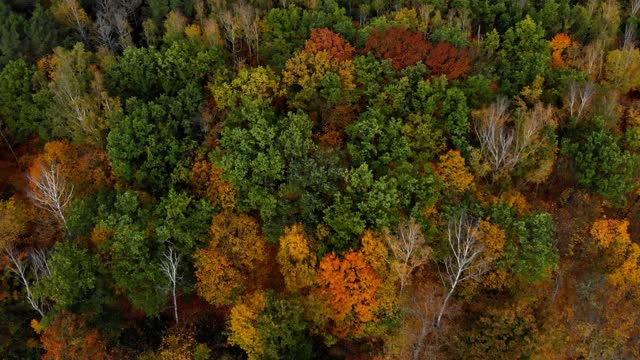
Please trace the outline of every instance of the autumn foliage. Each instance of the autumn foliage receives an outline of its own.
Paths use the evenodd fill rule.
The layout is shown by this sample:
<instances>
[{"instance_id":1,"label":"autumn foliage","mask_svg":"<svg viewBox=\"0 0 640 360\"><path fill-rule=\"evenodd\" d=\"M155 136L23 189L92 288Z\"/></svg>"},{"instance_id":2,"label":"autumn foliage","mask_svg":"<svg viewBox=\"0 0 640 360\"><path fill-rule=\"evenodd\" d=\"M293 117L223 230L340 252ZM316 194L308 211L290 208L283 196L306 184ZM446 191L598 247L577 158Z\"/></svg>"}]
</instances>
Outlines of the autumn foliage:
<instances>
[{"instance_id":1,"label":"autumn foliage","mask_svg":"<svg viewBox=\"0 0 640 360\"><path fill-rule=\"evenodd\" d=\"M85 321L81 316L68 312L63 311L58 313L53 321L46 329L42 335L41 341L46 352L43 356L43 360L76 360L87 359L104 360L111 359L106 350L106 344L101 338L99 332L95 329L88 327Z\"/></svg>"},{"instance_id":2,"label":"autumn foliage","mask_svg":"<svg viewBox=\"0 0 640 360\"><path fill-rule=\"evenodd\" d=\"M196 194L206 199L215 206L224 209L232 209L235 205L236 194L232 185L223 179L223 170L206 160L195 162L193 166L191 174L191 183Z\"/></svg>"},{"instance_id":3,"label":"autumn foliage","mask_svg":"<svg viewBox=\"0 0 640 360\"><path fill-rule=\"evenodd\" d=\"M563 67L567 65L566 57L564 53L565 49L569 48L572 44L571 38L565 33L559 33L551 40L552 56L552 65L556 67Z\"/></svg>"},{"instance_id":4,"label":"autumn foliage","mask_svg":"<svg viewBox=\"0 0 640 360\"><path fill-rule=\"evenodd\" d=\"M345 39L341 35L337 34L326 28L320 29L313 29L309 40L307 40L304 51L311 53L317 53L321 51L327 52L331 57L341 61L352 60L355 50L355 48Z\"/></svg>"},{"instance_id":5,"label":"autumn foliage","mask_svg":"<svg viewBox=\"0 0 640 360\"><path fill-rule=\"evenodd\" d=\"M284 278L287 289L292 292L296 292L304 288L312 285L315 277L317 260L314 252L312 251L310 238L306 234L304 228L301 224L295 224L286 229L284 234L280 239L280 248L277 257L278 262L280 265L280 270Z\"/></svg>"},{"instance_id":6,"label":"autumn foliage","mask_svg":"<svg viewBox=\"0 0 640 360\"><path fill-rule=\"evenodd\" d=\"M436 172L443 181L446 187L456 193L462 193L468 189L472 185L474 178L470 171L465 166L465 159L461 156L459 151L455 150L450 150L450 151L440 156L439 161L436 166Z\"/></svg>"},{"instance_id":7,"label":"autumn foliage","mask_svg":"<svg viewBox=\"0 0 640 360\"><path fill-rule=\"evenodd\" d=\"M632 241L629 234L628 229L629 224L628 220L622 220L608 219L605 217L594 221L591 227L590 232L599 247L604 250L602 261L608 272L608 279L613 286L620 287L637 287L640 282L640 246Z\"/></svg>"},{"instance_id":8,"label":"autumn foliage","mask_svg":"<svg viewBox=\"0 0 640 360\"><path fill-rule=\"evenodd\" d=\"M265 280L264 266L268 256L268 250L266 242L262 236L258 222L250 215L224 212L215 217L211 229L212 238L208 247L198 250L195 255L196 275L198 279L197 287L199 295L211 303L218 306L231 304L247 289L259 287Z\"/></svg>"},{"instance_id":9,"label":"autumn foliage","mask_svg":"<svg viewBox=\"0 0 640 360\"><path fill-rule=\"evenodd\" d=\"M412 66L421 61L424 61L431 47L430 43L426 40L423 34L413 31L408 30L404 27L393 27L380 31L377 29L373 29L365 45L364 52L371 53L379 59L391 60L394 70L399 71L407 67Z\"/></svg>"},{"instance_id":10,"label":"autumn foliage","mask_svg":"<svg viewBox=\"0 0 640 360\"><path fill-rule=\"evenodd\" d=\"M426 64L431 72L431 76L434 77L444 75L450 80L456 79L462 76L470 70L471 61L468 49L459 50L452 45L446 42L440 42L433 47L429 52L427 57Z\"/></svg>"},{"instance_id":11,"label":"autumn foliage","mask_svg":"<svg viewBox=\"0 0 640 360\"><path fill-rule=\"evenodd\" d=\"M329 254L322 259L317 281L321 288L321 293L327 302L330 310L329 318L334 324L333 333L340 337L352 336L356 337L363 334L365 325L369 322L374 321L376 312L379 306L377 293L382 281L376 275L372 267L365 261L362 252L348 251L341 260L336 254Z\"/></svg>"},{"instance_id":12,"label":"autumn foliage","mask_svg":"<svg viewBox=\"0 0 640 360\"><path fill-rule=\"evenodd\" d=\"M265 350L264 338L261 335L257 325L259 313L265 308L266 304L265 295L261 292L257 292L247 297L244 301L237 304L231 309L230 320L230 328L231 334L228 340L231 345L237 345L246 351L249 359L260 359Z\"/></svg>"},{"instance_id":13,"label":"autumn foliage","mask_svg":"<svg viewBox=\"0 0 640 360\"><path fill-rule=\"evenodd\" d=\"M45 144L44 148L44 152L34 159L29 169L29 174L35 179L39 179L42 167L47 168L54 164L56 168L64 178L69 179L79 191L84 191L88 192L113 185L111 170L109 160L106 153L103 149L92 147L88 147L80 149L65 141L53 141Z\"/></svg>"},{"instance_id":14,"label":"autumn foliage","mask_svg":"<svg viewBox=\"0 0 640 360\"><path fill-rule=\"evenodd\" d=\"M370 53L380 59L391 60L394 70L399 71L407 67L413 66L422 61L430 69L430 76L435 77L443 75L452 80L460 77L469 71L471 62L468 50L460 50L446 42L439 42L434 46L426 40L422 33L411 31L401 26L388 28L381 32L376 29L372 30L371 35L368 39L364 49L364 53Z\"/></svg>"}]
</instances>

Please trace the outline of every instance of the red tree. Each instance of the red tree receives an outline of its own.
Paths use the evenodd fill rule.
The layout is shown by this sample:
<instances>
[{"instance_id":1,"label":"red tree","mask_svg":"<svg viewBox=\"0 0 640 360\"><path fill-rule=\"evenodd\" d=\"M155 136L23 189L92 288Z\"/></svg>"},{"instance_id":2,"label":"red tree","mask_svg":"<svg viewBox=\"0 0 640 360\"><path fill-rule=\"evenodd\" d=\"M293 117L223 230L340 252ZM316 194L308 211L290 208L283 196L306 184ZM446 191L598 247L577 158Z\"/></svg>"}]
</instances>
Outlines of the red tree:
<instances>
[{"instance_id":1,"label":"red tree","mask_svg":"<svg viewBox=\"0 0 640 360\"><path fill-rule=\"evenodd\" d=\"M43 347L46 352L43 356L43 360L51 360L66 359L71 360L78 359L106 360L111 358L108 354L106 348L106 343L101 339L97 330L87 327L83 318L78 315L63 311L58 313L53 321L46 329L42 335L41 339Z\"/></svg>"},{"instance_id":2,"label":"red tree","mask_svg":"<svg viewBox=\"0 0 640 360\"><path fill-rule=\"evenodd\" d=\"M401 26L397 27L386 28L384 32L380 32L376 29L373 30L366 43L364 51L372 53L376 58L383 59L391 59L394 70L399 71L407 67L412 66L419 62L425 60L431 46L421 33L410 31Z\"/></svg>"},{"instance_id":3,"label":"red tree","mask_svg":"<svg viewBox=\"0 0 640 360\"><path fill-rule=\"evenodd\" d=\"M431 76L437 77L435 76L445 75L450 80L455 79L465 74L470 68L470 64L471 60L467 49L458 50L456 47L446 42L440 42L428 53L426 64L431 71Z\"/></svg>"},{"instance_id":4,"label":"red tree","mask_svg":"<svg viewBox=\"0 0 640 360\"><path fill-rule=\"evenodd\" d=\"M334 58L340 61L351 60L355 51L355 49L345 38L338 34L337 34L326 28L320 29L313 29L310 38L306 43L305 51L312 53L316 53L322 51L326 51Z\"/></svg>"}]
</instances>

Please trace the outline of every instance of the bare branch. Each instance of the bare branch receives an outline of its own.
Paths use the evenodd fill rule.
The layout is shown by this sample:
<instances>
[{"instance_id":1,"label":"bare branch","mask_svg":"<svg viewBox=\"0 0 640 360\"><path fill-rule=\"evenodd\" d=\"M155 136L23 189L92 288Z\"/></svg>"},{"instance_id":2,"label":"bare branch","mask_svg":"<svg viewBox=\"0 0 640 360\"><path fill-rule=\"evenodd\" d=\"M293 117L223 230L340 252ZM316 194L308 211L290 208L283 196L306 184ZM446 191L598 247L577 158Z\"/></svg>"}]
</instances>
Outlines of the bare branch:
<instances>
[{"instance_id":1,"label":"bare branch","mask_svg":"<svg viewBox=\"0 0 640 360\"><path fill-rule=\"evenodd\" d=\"M408 282L413 271L422 265L427 262L431 249L425 245L425 238L422 232L420 225L416 223L415 219L411 218L408 222L405 221L399 224L397 235L393 234L385 230L385 236L393 257L389 262L400 278L400 293L402 294L406 285Z\"/></svg>"},{"instance_id":2,"label":"bare branch","mask_svg":"<svg viewBox=\"0 0 640 360\"><path fill-rule=\"evenodd\" d=\"M437 317L434 323L434 327L439 327L449 299L459 285L465 281L479 276L484 273L486 263L478 259L483 250L482 243L477 240L479 229L477 221L469 218L463 214L449 221L448 228L448 242L451 250L451 254L445 261L446 274L442 276L446 286L449 290L444 298Z\"/></svg>"},{"instance_id":3,"label":"bare branch","mask_svg":"<svg viewBox=\"0 0 640 360\"><path fill-rule=\"evenodd\" d=\"M66 226L66 220L64 212L69 203L71 202L73 194L73 185L69 185L59 171L56 164L52 163L50 168L41 167L39 176L28 175L28 179L32 189L29 193L29 196L35 205L48 211L58 219L62 224Z\"/></svg>"},{"instance_id":4,"label":"bare branch","mask_svg":"<svg viewBox=\"0 0 640 360\"><path fill-rule=\"evenodd\" d=\"M180 261L180 257L176 251L174 251L173 247L169 247L164 254L164 258L160 264L160 268L164 275L169 279L171 288L172 294L174 313L175 320L177 325L179 320L178 315L177 302L176 289L177 283L181 278L178 274L178 269Z\"/></svg>"},{"instance_id":5,"label":"bare branch","mask_svg":"<svg viewBox=\"0 0 640 360\"><path fill-rule=\"evenodd\" d=\"M5 248L6 252L13 265L8 268L19 276L20 281L25 288L26 294L26 298L31 307L39 313L41 317L44 317L44 305L42 300L34 295L31 288L29 280L27 278L27 265L23 263L19 256L13 248ZM37 274L36 276L37 280L38 278Z\"/></svg>"}]
</instances>

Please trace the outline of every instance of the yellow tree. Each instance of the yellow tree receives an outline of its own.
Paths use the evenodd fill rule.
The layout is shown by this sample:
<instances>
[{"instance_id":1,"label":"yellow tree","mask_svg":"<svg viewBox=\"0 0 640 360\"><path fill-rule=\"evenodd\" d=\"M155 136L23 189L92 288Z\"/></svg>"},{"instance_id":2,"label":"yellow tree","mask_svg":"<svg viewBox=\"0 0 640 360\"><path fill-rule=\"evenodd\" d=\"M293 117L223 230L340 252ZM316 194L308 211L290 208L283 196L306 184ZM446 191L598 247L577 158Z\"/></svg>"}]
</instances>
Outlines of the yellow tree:
<instances>
[{"instance_id":1,"label":"yellow tree","mask_svg":"<svg viewBox=\"0 0 640 360\"><path fill-rule=\"evenodd\" d=\"M54 2L53 7L53 14L56 19L65 26L70 28L74 28L82 38L83 42L87 43L87 29L90 24L90 20L84 9L83 9L78 0L59 0Z\"/></svg>"},{"instance_id":2,"label":"yellow tree","mask_svg":"<svg viewBox=\"0 0 640 360\"><path fill-rule=\"evenodd\" d=\"M16 201L15 197L13 197L8 200L0 201L0 251L11 248L21 240L23 236L27 234L28 217L25 208L21 203Z\"/></svg>"},{"instance_id":3,"label":"yellow tree","mask_svg":"<svg viewBox=\"0 0 640 360\"><path fill-rule=\"evenodd\" d=\"M605 267L608 272L608 280L614 287L623 288L636 288L640 283L640 246L632 241L629 234L628 229L629 224L628 220L622 220L608 219L604 217L595 221L591 227L590 232L599 248L605 251L603 259Z\"/></svg>"},{"instance_id":4,"label":"yellow tree","mask_svg":"<svg viewBox=\"0 0 640 360\"><path fill-rule=\"evenodd\" d=\"M285 229L285 233L280 239L280 246L277 259L280 266L280 270L284 278L287 289L292 292L297 292L312 285L316 275L316 271L317 259L310 246L311 241L305 232L303 225L299 224L295 224Z\"/></svg>"},{"instance_id":5,"label":"yellow tree","mask_svg":"<svg viewBox=\"0 0 640 360\"><path fill-rule=\"evenodd\" d=\"M608 53L605 66L605 77L609 82L623 93L640 88L640 50L635 48L627 48L620 50L614 50Z\"/></svg>"},{"instance_id":6,"label":"yellow tree","mask_svg":"<svg viewBox=\"0 0 640 360\"><path fill-rule=\"evenodd\" d=\"M436 173L443 181L447 189L455 193L463 193L473 185L474 178L470 171L465 166L465 159L460 154L459 150L450 150L450 151L440 156L439 161L436 166Z\"/></svg>"},{"instance_id":7,"label":"yellow tree","mask_svg":"<svg viewBox=\"0 0 640 360\"><path fill-rule=\"evenodd\" d=\"M320 51L315 53L303 51L287 62L283 74L282 84L291 101L291 105L307 109L312 109L329 105L349 103L356 87L355 68L351 60L341 61L332 57L328 51ZM324 99L324 104L317 104L319 99Z\"/></svg>"},{"instance_id":8,"label":"yellow tree","mask_svg":"<svg viewBox=\"0 0 640 360\"><path fill-rule=\"evenodd\" d=\"M236 192L232 185L223 179L223 170L210 162L205 160L195 162L191 172L191 183L195 193L199 196L205 198L215 206L224 209L233 209L235 205Z\"/></svg>"},{"instance_id":9,"label":"yellow tree","mask_svg":"<svg viewBox=\"0 0 640 360\"><path fill-rule=\"evenodd\" d=\"M211 229L212 238L208 246L197 251L195 255L196 275L198 280L197 289L200 296L216 306L230 305L243 293L247 290L259 288L265 283L267 273L264 268L268 262L269 249L260 231L258 220L248 215L223 212L215 216Z\"/></svg>"},{"instance_id":10,"label":"yellow tree","mask_svg":"<svg viewBox=\"0 0 640 360\"><path fill-rule=\"evenodd\" d=\"M263 292L257 292L247 297L241 302L232 307L229 321L230 325L230 335L228 339L229 344L238 346L243 349L247 353L249 360L260 359L264 353L266 348L263 337L258 328L258 316L262 310L266 308L266 300Z\"/></svg>"}]
</instances>

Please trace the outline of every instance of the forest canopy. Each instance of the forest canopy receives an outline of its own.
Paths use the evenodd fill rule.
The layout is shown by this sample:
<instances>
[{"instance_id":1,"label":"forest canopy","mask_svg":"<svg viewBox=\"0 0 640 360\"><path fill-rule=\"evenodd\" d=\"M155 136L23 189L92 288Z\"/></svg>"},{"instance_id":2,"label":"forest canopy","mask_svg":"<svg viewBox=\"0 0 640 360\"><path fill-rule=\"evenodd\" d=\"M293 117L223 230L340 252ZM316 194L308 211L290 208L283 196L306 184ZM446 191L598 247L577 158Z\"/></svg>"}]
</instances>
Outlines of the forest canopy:
<instances>
[{"instance_id":1,"label":"forest canopy","mask_svg":"<svg viewBox=\"0 0 640 360\"><path fill-rule=\"evenodd\" d=\"M453 0L11 0L0 1L0 355L8 359L559 359L640 359L640 98L640 0Z\"/></svg>"}]
</instances>

